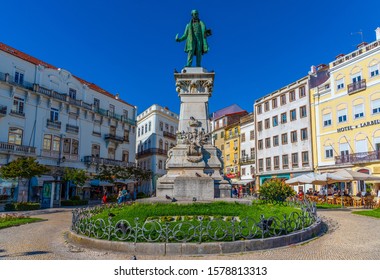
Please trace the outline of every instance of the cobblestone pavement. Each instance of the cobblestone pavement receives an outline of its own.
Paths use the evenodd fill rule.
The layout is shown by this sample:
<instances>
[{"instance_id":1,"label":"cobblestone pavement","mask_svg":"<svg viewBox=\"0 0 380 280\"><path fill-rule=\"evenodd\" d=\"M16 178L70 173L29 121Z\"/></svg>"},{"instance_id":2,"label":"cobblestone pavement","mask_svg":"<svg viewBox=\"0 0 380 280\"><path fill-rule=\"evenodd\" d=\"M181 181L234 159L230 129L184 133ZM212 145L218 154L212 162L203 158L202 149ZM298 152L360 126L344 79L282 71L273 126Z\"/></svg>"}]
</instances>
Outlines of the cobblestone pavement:
<instances>
[{"instance_id":1,"label":"cobblestone pavement","mask_svg":"<svg viewBox=\"0 0 380 280\"><path fill-rule=\"evenodd\" d=\"M380 260L380 219L356 215L346 210L320 211L319 214L328 226L328 232L320 237L302 244L269 250L246 253L222 255L186 256L151 256L137 255L137 259L183 259L198 260L207 259L211 260L220 259L240 259L245 260L254 259L273 260L292 259L296 260L300 259L317 260L329 259L338 260L351 259L355 260L366 259ZM51 209L49 210L33 212L32 216L44 219L44 221L0 230L0 260L27 260L36 259L40 260L49 259L84 259L88 260L93 259L105 260L112 259L131 259L131 254L100 251L76 246L67 242L64 235L69 229L71 221L71 209Z\"/></svg>"}]
</instances>

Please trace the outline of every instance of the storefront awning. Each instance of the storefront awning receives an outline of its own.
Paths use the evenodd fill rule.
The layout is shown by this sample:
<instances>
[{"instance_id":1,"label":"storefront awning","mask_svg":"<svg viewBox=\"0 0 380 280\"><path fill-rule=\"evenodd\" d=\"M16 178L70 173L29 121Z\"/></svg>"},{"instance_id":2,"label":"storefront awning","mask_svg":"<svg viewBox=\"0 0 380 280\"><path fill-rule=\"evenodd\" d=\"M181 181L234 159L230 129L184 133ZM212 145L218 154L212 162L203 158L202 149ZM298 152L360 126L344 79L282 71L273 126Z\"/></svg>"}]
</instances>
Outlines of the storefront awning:
<instances>
[{"instance_id":1,"label":"storefront awning","mask_svg":"<svg viewBox=\"0 0 380 280\"><path fill-rule=\"evenodd\" d=\"M42 187L44 182L47 181L49 182L56 181L53 176L46 175L42 175L38 177L33 177L31 183L32 186L40 186Z\"/></svg>"},{"instance_id":2,"label":"storefront awning","mask_svg":"<svg viewBox=\"0 0 380 280\"><path fill-rule=\"evenodd\" d=\"M123 180L119 179L120 180L115 180L114 184L115 183L122 184L126 184L126 185L130 183L136 183L137 181L130 179Z\"/></svg>"},{"instance_id":3,"label":"storefront awning","mask_svg":"<svg viewBox=\"0 0 380 280\"><path fill-rule=\"evenodd\" d=\"M250 183L256 181L251 179L245 179L247 180L242 180L234 182L232 182L232 184L241 185L246 185Z\"/></svg>"}]
</instances>

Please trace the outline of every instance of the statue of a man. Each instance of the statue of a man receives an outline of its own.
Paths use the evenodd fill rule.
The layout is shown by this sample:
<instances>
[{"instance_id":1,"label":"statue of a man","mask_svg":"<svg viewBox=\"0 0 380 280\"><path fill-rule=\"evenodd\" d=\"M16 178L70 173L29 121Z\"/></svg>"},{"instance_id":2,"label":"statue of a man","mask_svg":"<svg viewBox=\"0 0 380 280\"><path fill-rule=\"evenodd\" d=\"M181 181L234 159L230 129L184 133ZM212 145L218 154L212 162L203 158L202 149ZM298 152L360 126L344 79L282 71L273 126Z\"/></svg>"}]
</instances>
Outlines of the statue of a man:
<instances>
[{"instance_id":1,"label":"statue of a man","mask_svg":"<svg viewBox=\"0 0 380 280\"><path fill-rule=\"evenodd\" d=\"M199 14L197 10L193 10L191 13L192 18L189 24L187 24L183 36L179 38L177 33L176 37L176 41L180 42L186 39L185 51L188 55L186 67L191 67L192 65L193 57L196 56L196 67L201 67L201 59L203 54L208 52L208 46L207 42L206 37L211 35L211 30L206 30L205 24L199 19Z\"/></svg>"}]
</instances>

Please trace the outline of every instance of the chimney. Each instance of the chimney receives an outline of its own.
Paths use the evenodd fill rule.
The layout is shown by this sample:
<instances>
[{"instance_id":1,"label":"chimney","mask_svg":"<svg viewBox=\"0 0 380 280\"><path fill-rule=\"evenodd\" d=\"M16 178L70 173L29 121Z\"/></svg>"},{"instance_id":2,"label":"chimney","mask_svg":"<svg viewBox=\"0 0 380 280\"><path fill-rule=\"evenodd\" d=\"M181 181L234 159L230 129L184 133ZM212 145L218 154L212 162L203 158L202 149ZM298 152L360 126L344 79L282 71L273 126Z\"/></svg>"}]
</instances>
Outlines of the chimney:
<instances>
[{"instance_id":1,"label":"chimney","mask_svg":"<svg viewBox=\"0 0 380 280\"><path fill-rule=\"evenodd\" d=\"M380 27L379 27L375 30L376 34L376 40L380 40Z\"/></svg>"},{"instance_id":2,"label":"chimney","mask_svg":"<svg viewBox=\"0 0 380 280\"><path fill-rule=\"evenodd\" d=\"M312 64L310 71L309 70L309 75L316 75L317 71L316 67L313 65Z\"/></svg>"}]
</instances>

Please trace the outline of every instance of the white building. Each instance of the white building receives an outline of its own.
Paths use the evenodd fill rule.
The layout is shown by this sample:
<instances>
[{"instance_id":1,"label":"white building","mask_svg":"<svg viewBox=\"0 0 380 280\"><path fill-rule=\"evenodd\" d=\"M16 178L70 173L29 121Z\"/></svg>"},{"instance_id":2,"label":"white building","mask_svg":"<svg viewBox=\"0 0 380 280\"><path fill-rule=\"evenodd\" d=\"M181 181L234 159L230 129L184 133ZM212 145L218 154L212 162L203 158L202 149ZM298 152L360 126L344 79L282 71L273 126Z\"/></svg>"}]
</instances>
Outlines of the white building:
<instances>
[{"instance_id":1,"label":"white building","mask_svg":"<svg viewBox=\"0 0 380 280\"><path fill-rule=\"evenodd\" d=\"M176 113L170 111L167 107L163 107L157 104L153 105L137 116L137 126L136 157L138 166L145 170L151 170L153 174L151 182L144 182L138 191L150 194L154 194L156 189L156 182L158 178L165 174L166 174L165 166L168 150L176 145L176 133L178 129L179 117Z\"/></svg>"},{"instance_id":2,"label":"white building","mask_svg":"<svg viewBox=\"0 0 380 280\"><path fill-rule=\"evenodd\" d=\"M240 182L246 186L249 186L249 188L253 188L255 184L254 179L255 181L255 132L254 113L249 113L251 114L241 117L240 122L240 150L241 154L240 161L240 168L241 172L240 176Z\"/></svg>"},{"instance_id":3,"label":"white building","mask_svg":"<svg viewBox=\"0 0 380 280\"><path fill-rule=\"evenodd\" d=\"M309 86L308 81L310 77L306 76L278 90L255 101L254 106L256 130L256 146L257 154L256 163L258 178L257 184L261 185L266 180L274 177L288 179L303 173L313 171L312 160L311 128L310 119Z\"/></svg>"},{"instance_id":4,"label":"white building","mask_svg":"<svg viewBox=\"0 0 380 280\"><path fill-rule=\"evenodd\" d=\"M87 170L89 174L96 173L100 165L125 165L134 164L135 159L136 133L136 108L96 85L77 77L68 71L44 62L0 42L0 165L5 164L20 156L29 156L36 157L39 163L51 167L51 173L41 179L27 190L12 190L14 200L20 199L16 194L27 191L29 200L36 200L36 196L43 181L53 181L58 179L62 173L62 167L78 168ZM55 201L66 198L71 194L69 188L62 187L57 183L52 189ZM5 185L0 188L0 192L10 192Z\"/></svg>"}]
</instances>

